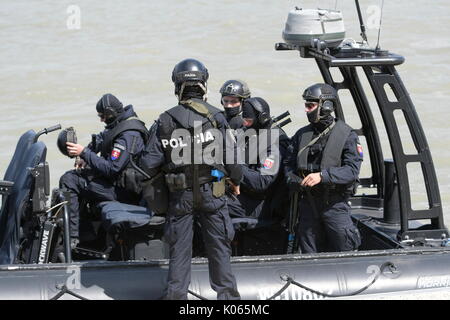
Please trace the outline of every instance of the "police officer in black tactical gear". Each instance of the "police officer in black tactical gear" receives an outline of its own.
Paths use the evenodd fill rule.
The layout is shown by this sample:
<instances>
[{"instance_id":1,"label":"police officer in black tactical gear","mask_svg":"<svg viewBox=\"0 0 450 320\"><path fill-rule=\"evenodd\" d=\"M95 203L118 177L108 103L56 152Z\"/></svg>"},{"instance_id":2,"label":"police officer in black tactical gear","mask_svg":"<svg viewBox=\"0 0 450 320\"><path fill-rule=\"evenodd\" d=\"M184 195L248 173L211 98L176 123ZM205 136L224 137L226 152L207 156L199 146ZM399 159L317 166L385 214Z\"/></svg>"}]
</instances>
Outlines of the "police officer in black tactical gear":
<instances>
[{"instance_id":1,"label":"police officer in black tactical gear","mask_svg":"<svg viewBox=\"0 0 450 320\"><path fill-rule=\"evenodd\" d=\"M286 171L286 179L292 194L291 200L298 210L290 214L299 214L297 234L301 252L308 253L330 251L347 251L356 250L361 242L360 235L351 218L348 200L353 193L358 179L362 158L362 151L358 137L354 130L342 121L334 118L331 114L337 104L337 92L333 87L327 84L316 84L309 87L304 91L305 109L310 124L300 129L292 138L292 148L287 160Z\"/></svg>"},{"instance_id":2,"label":"police officer in black tactical gear","mask_svg":"<svg viewBox=\"0 0 450 320\"><path fill-rule=\"evenodd\" d=\"M178 63L173 70L172 77L179 104L163 113L151 129L150 148L140 163L150 176L154 177L162 171L165 175L166 183L169 189L168 206L164 238L170 248L170 261L168 277L168 285L165 299L186 299L190 280L194 215L199 221L209 263L210 285L217 293L217 299L240 299L230 262L231 248L230 243L234 236L234 231L230 220L225 193L225 173L235 194L239 194L239 186L242 176L241 166L224 162L226 156L221 153L225 145L233 149L225 154L235 153L234 141L226 143L227 137L233 139L232 133L226 131L228 126L222 112L206 102L208 71L200 61L193 59L187 59ZM201 155L216 147L214 156L207 161ZM144 189L148 187L144 182Z\"/></svg>"},{"instance_id":3,"label":"police officer in black tactical gear","mask_svg":"<svg viewBox=\"0 0 450 320\"><path fill-rule=\"evenodd\" d=\"M229 202L230 217L237 218L249 217L261 220L274 218L273 215L285 215L279 210L282 206L281 199L287 193L282 191L284 183L283 179L284 175L282 163L283 159L286 155L289 144L289 139L283 130L277 127L272 128L273 125L269 105L263 98L257 97L253 97L245 100L243 107L243 123L247 128L246 132L239 131L242 135L238 133L237 138L238 150L245 150L245 164L243 167L243 179L240 186L240 194L236 197L230 197Z\"/></svg>"},{"instance_id":4,"label":"police officer in black tactical gear","mask_svg":"<svg viewBox=\"0 0 450 320\"><path fill-rule=\"evenodd\" d=\"M249 89L247 85L244 81L240 80L227 80L222 86L220 90L221 96L221 104L223 105L226 119L232 129L238 129L243 128L242 110L242 106L245 99L250 98L251 94Z\"/></svg>"},{"instance_id":5,"label":"police officer in black tactical gear","mask_svg":"<svg viewBox=\"0 0 450 320\"><path fill-rule=\"evenodd\" d=\"M69 202L70 228L71 244L74 248L79 241L79 209L81 199L86 199L97 202L115 200L135 204L139 201L140 187L139 183L136 179L136 173L130 164L130 157L138 157L144 148L145 143L148 139L148 131L143 122L138 119L132 105L124 106L113 94L104 94L97 104L96 109L100 120L106 124L104 132L92 136L92 142L86 147L76 143L67 142L67 152L70 157L77 157L75 170L67 171L60 179L59 187L68 191L70 195Z\"/></svg>"}]
</instances>

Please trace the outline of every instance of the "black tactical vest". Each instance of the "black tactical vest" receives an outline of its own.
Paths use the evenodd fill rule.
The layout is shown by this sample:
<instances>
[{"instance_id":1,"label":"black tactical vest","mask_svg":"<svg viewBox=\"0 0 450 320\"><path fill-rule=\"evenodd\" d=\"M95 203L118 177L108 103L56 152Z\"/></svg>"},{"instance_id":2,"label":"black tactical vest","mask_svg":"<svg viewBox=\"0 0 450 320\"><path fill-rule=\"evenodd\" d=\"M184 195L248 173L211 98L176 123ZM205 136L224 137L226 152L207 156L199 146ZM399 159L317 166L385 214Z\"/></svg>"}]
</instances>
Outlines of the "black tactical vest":
<instances>
[{"instance_id":1,"label":"black tactical vest","mask_svg":"<svg viewBox=\"0 0 450 320\"><path fill-rule=\"evenodd\" d=\"M316 167L312 167L310 163L308 163L308 158L309 150L312 146L307 145L313 140L314 129L311 124L301 129L299 136L300 141L299 146L299 153L297 155L297 171L318 172L331 167L337 167L341 166L341 158L343 149L346 141L352 129L352 128L342 121L338 120L327 137L321 139L328 138L322 156L320 166ZM301 152L300 152L306 145L307 147ZM319 141L315 143L319 143Z\"/></svg>"},{"instance_id":2,"label":"black tactical vest","mask_svg":"<svg viewBox=\"0 0 450 320\"><path fill-rule=\"evenodd\" d=\"M101 148L101 155L106 158L111 153L115 139L123 132L132 130L135 131L140 132L145 144L146 144L149 138L149 133L144 123L135 117L131 117L119 122L113 129L104 132L104 139ZM142 179L141 174L136 171L129 162L119 175L115 181L114 180L115 185L124 189L129 192L132 192L139 195L142 190L140 183ZM128 152L135 152L135 150L128 150Z\"/></svg>"},{"instance_id":3,"label":"black tactical vest","mask_svg":"<svg viewBox=\"0 0 450 320\"><path fill-rule=\"evenodd\" d=\"M118 123L115 127L110 130L106 131L104 134L101 152L102 156L107 156L111 152L113 148L113 144L116 138L123 132L131 130L140 132L144 140L144 144L146 144L149 137L149 133L143 122L137 118L133 117L130 117Z\"/></svg>"},{"instance_id":4,"label":"black tactical vest","mask_svg":"<svg viewBox=\"0 0 450 320\"><path fill-rule=\"evenodd\" d=\"M194 162L194 144L202 144L196 146L196 150L202 150L213 142L210 135L207 134L209 129L217 128L217 124L214 116L222 111L199 99L189 99L161 114L160 118L159 135L165 156L166 162L166 172L180 173L181 172L185 173L188 186L192 186L193 176L192 165ZM207 182L212 181L211 170L214 167L204 164L198 164L200 184ZM182 157L183 153L186 148L190 148L191 152L190 162L187 164L174 164L172 157L172 152ZM185 129L189 134L189 136L183 137L172 135L176 129ZM202 123L201 134L194 134L194 122L198 121Z\"/></svg>"}]
</instances>

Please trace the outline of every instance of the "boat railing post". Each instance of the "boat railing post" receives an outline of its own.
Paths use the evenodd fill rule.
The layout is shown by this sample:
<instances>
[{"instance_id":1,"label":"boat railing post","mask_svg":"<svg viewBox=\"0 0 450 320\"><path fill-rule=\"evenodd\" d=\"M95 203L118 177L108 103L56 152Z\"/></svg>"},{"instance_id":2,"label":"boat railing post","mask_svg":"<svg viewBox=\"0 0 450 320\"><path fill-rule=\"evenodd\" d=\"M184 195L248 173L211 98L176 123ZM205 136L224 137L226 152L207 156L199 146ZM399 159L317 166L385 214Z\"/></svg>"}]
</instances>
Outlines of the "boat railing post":
<instances>
[{"instance_id":1,"label":"boat railing post","mask_svg":"<svg viewBox=\"0 0 450 320\"><path fill-rule=\"evenodd\" d=\"M69 229L69 207L68 209L69 204L68 202L70 199L70 193L66 191L67 192L62 192L63 201L67 201L64 205L63 221L64 229L64 241L65 257L66 263L72 263L71 250L71 239Z\"/></svg>"},{"instance_id":2,"label":"boat railing post","mask_svg":"<svg viewBox=\"0 0 450 320\"><path fill-rule=\"evenodd\" d=\"M384 159L385 171L385 178L384 207L383 222L390 224L399 224L401 219L400 216L400 206L398 186L397 176L396 174L394 162L392 159Z\"/></svg>"}]
</instances>

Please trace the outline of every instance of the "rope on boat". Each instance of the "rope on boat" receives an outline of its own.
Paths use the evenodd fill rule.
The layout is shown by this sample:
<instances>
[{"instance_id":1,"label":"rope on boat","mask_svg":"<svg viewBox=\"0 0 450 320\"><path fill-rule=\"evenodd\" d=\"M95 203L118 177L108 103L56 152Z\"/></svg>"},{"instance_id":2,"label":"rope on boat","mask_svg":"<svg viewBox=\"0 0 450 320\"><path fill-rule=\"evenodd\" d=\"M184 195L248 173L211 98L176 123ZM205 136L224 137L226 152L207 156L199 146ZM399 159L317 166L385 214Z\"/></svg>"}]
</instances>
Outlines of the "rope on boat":
<instances>
[{"instance_id":1,"label":"rope on boat","mask_svg":"<svg viewBox=\"0 0 450 320\"><path fill-rule=\"evenodd\" d=\"M291 284L321 296L333 298L349 296L353 296L359 294L363 292L373 285L379 278L379 277L384 271L388 266L391 270L396 268L395 264L389 261L384 263L380 266L379 271L372 281L367 285L360 289L353 292L348 293L344 294L328 294L315 290L304 285L296 281L289 276L281 276L281 279L287 283L279 290L273 295L266 300L272 300L283 293ZM197 294L190 290L187 292L201 300L209 300L202 296Z\"/></svg>"},{"instance_id":2,"label":"rope on boat","mask_svg":"<svg viewBox=\"0 0 450 320\"><path fill-rule=\"evenodd\" d=\"M208 300L208 299L198 294L197 294L194 292L190 290L188 290L188 294L189 293L197 298L201 300Z\"/></svg>"},{"instance_id":3,"label":"rope on boat","mask_svg":"<svg viewBox=\"0 0 450 320\"><path fill-rule=\"evenodd\" d=\"M57 300L62 296L65 294L69 294L81 300L90 300L86 298L75 293L69 289L68 289L66 285L63 285L58 293L53 297L48 300Z\"/></svg>"},{"instance_id":4,"label":"rope on boat","mask_svg":"<svg viewBox=\"0 0 450 320\"><path fill-rule=\"evenodd\" d=\"M391 262L384 262L381 266L379 271L372 281L367 285L360 289L353 292L348 293L344 294L329 294L318 291L308 287L296 281L289 276L281 276L281 279L287 283L279 290L267 300L273 300L284 292L291 284L321 296L333 298L349 296L353 296L359 294L363 292L373 285L379 278L379 277L388 266L391 269L396 269L395 265ZM48 300L57 300L65 294L69 294L81 300L88 300L88 299L75 293L67 288L66 285L63 285L58 293L53 297ZM201 300L208 300L208 299L188 289L188 293Z\"/></svg>"},{"instance_id":5,"label":"rope on boat","mask_svg":"<svg viewBox=\"0 0 450 320\"><path fill-rule=\"evenodd\" d=\"M360 289L350 293L342 294L327 294L310 288L296 281L289 276L281 276L282 280L287 282L281 289L267 300L272 300L283 293L291 284L295 285L301 288L321 296L333 298L349 296L353 296L358 294L366 290L374 284L378 280L379 276L383 273L384 269L388 267L392 269L396 268L392 262L384 262L381 266L379 271L372 281L367 285Z\"/></svg>"}]
</instances>

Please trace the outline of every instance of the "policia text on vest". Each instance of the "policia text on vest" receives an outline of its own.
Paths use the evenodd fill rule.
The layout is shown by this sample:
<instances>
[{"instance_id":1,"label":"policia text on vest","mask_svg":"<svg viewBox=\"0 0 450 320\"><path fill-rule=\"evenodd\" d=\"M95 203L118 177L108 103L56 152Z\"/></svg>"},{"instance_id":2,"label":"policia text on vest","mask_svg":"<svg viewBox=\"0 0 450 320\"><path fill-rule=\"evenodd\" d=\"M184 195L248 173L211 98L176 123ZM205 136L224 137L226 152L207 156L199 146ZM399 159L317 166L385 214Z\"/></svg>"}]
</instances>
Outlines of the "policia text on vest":
<instances>
[{"instance_id":1,"label":"policia text on vest","mask_svg":"<svg viewBox=\"0 0 450 320\"><path fill-rule=\"evenodd\" d=\"M192 158L194 164L211 164L224 161L227 164L246 164L245 153L247 152L254 155L258 154L260 159L265 159L268 157L267 150L272 150L270 156L275 157L279 157L279 138L280 134L279 129L261 129L257 131L253 129L242 130L242 129L235 130L231 129L226 130L226 139L224 139L220 130L216 129L212 129L202 132L202 122L195 121L194 134L183 128L174 130L170 138L161 138L161 144L164 149L171 148L171 158L175 164L179 165L184 164L191 164ZM223 140L227 141L226 142L225 150L231 150L236 146L237 152L227 152L224 158ZM257 157L252 157L249 164L256 164ZM205 148L203 144L209 142Z\"/></svg>"}]
</instances>

